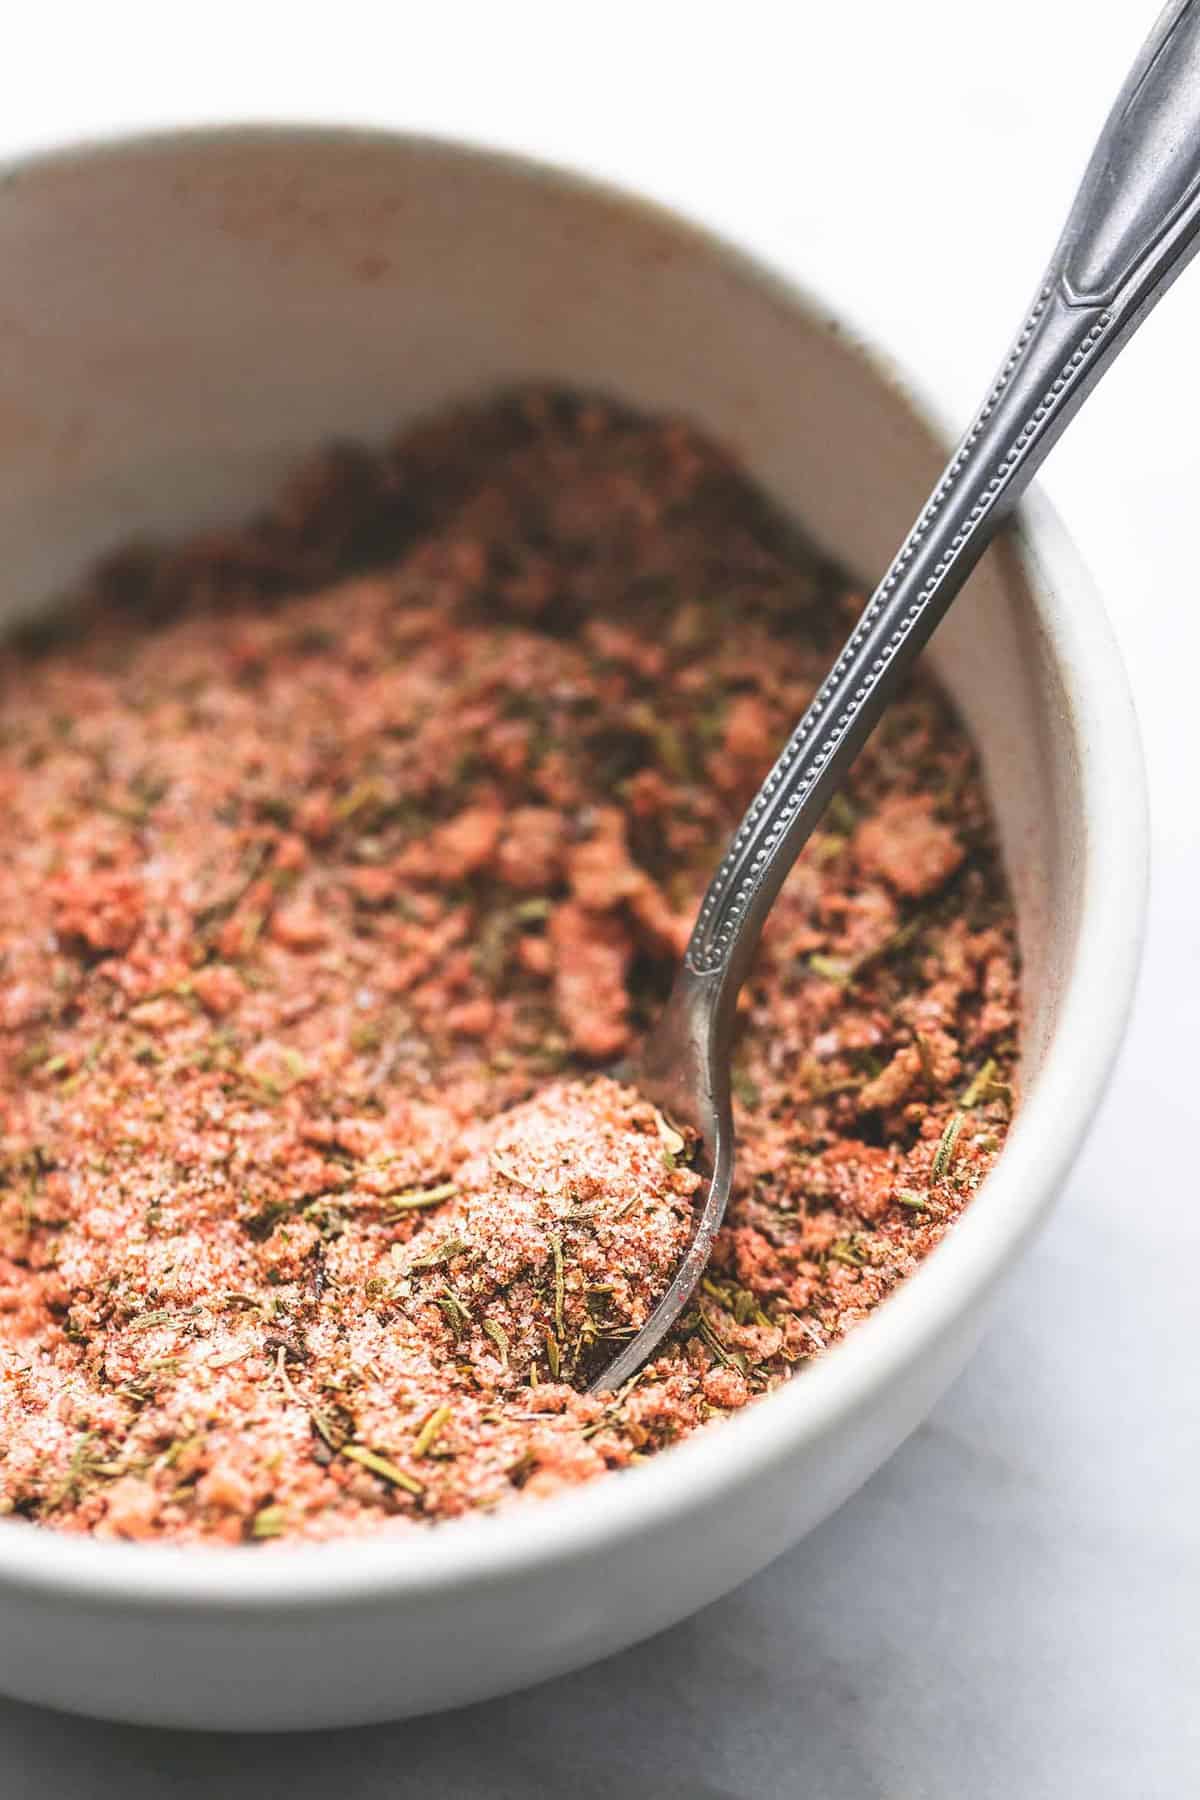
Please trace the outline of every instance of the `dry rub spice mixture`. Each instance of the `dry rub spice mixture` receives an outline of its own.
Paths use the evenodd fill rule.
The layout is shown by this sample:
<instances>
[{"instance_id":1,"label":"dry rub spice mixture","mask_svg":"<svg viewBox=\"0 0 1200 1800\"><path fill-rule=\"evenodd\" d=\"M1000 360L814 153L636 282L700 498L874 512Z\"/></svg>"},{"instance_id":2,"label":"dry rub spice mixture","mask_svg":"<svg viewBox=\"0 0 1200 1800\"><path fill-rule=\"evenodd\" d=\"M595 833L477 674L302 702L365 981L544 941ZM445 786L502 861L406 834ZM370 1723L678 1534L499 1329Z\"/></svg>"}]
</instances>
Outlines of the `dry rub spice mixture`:
<instances>
[{"instance_id":1,"label":"dry rub spice mixture","mask_svg":"<svg viewBox=\"0 0 1200 1800\"><path fill-rule=\"evenodd\" d=\"M971 746L937 690L921 680L892 712L777 903L747 995L736 1075L739 1157L734 1203L697 1299L657 1359L616 1397L578 1391L660 1294L690 1233L695 1188L688 1147L653 1109L597 1071L632 1044L661 1001L715 856L859 603L718 449L687 427L540 388L431 422L379 454L323 454L248 528L123 557L96 576L62 632L0 651L0 1510L57 1528L126 1538L216 1542L325 1537L409 1526L550 1493L639 1461L782 1382L866 1315L948 1230L995 1159L1011 1109L1016 1020L1014 927Z\"/></svg>"}]
</instances>

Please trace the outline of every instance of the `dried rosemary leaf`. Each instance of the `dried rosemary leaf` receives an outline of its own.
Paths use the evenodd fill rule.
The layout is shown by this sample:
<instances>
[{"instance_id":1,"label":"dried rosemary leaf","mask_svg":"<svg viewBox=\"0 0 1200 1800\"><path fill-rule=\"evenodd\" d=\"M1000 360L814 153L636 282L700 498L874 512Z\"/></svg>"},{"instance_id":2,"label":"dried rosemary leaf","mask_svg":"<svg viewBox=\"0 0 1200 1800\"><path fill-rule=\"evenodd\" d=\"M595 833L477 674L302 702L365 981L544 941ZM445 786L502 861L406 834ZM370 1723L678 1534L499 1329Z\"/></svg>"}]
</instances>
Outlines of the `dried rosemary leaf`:
<instances>
[{"instance_id":1,"label":"dried rosemary leaf","mask_svg":"<svg viewBox=\"0 0 1200 1800\"><path fill-rule=\"evenodd\" d=\"M351 1444L342 1447L341 1454L359 1464L382 1479L415 1497L424 1494L424 1485L401 1469L389 1459L363 1445Z\"/></svg>"},{"instance_id":2,"label":"dried rosemary leaf","mask_svg":"<svg viewBox=\"0 0 1200 1800\"><path fill-rule=\"evenodd\" d=\"M458 1191L457 1183L447 1182L425 1189L405 1190L388 1197L388 1204L396 1210L415 1210L435 1206L455 1196Z\"/></svg>"},{"instance_id":3,"label":"dried rosemary leaf","mask_svg":"<svg viewBox=\"0 0 1200 1800\"><path fill-rule=\"evenodd\" d=\"M200 1306L195 1304L177 1310L159 1309L141 1314L128 1321L127 1329L134 1332L141 1332L172 1321L184 1321L196 1317L202 1310Z\"/></svg>"},{"instance_id":4,"label":"dried rosemary leaf","mask_svg":"<svg viewBox=\"0 0 1200 1800\"><path fill-rule=\"evenodd\" d=\"M134 1332L139 1332L153 1328L168 1321L172 1315L168 1309L158 1309L144 1313L133 1318L128 1322L127 1329Z\"/></svg>"},{"instance_id":5,"label":"dried rosemary leaf","mask_svg":"<svg viewBox=\"0 0 1200 1800\"><path fill-rule=\"evenodd\" d=\"M415 1458L421 1458L426 1455L451 1417L453 1409L450 1404L443 1404L430 1413L421 1427L414 1441L411 1454Z\"/></svg>"},{"instance_id":6,"label":"dried rosemary leaf","mask_svg":"<svg viewBox=\"0 0 1200 1800\"><path fill-rule=\"evenodd\" d=\"M926 1196L910 1189L898 1189L893 1196L894 1202L910 1210L921 1212L930 1210L930 1205Z\"/></svg>"},{"instance_id":7,"label":"dried rosemary leaf","mask_svg":"<svg viewBox=\"0 0 1200 1800\"><path fill-rule=\"evenodd\" d=\"M553 1332L547 1327L544 1331L544 1339L547 1359L551 1380L558 1380L561 1364L561 1357L559 1343Z\"/></svg>"},{"instance_id":8,"label":"dried rosemary leaf","mask_svg":"<svg viewBox=\"0 0 1200 1800\"><path fill-rule=\"evenodd\" d=\"M561 1337L564 1327L565 1281L562 1241L558 1234L552 1234L549 1241L554 1265L554 1311L556 1332Z\"/></svg>"},{"instance_id":9,"label":"dried rosemary leaf","mask_svg":"<svg viewBox=\"0 0 1200 1800\"><path fill-rule=\"evenodd\" d=\"M493 1165L504 1177L518 1186L547 1198L555 1197L550 1190L535 1182L522 1177L510 1161L500 1151L492 1150L490 1159Z\"/></svg>"},{"instance_id":10,"label":"dried rosemary leaf","mask_svg":"<svg viewBox=\"0 0 1200 1800\"><path fill-rule=\"evenodd\" d=\"M948 1172L953 1162L957 1141L961 1131L963 1122L961 1113L955 1113L947 1123L940 1140L931 1165L930 1174L931 1185L943 1179Z\"/></svg>"},{"instance_id":11,"label":"dried rosemary leaf","mask_svg":"<svg viewBox=\"0 0 1200 1800\"><path fill-rule=\"evenodd\" d=\"M825 821L825 828L847 838L852 834L858 822L857 813L845 794L839 791L833 797L827 809Z\"/></svg>"},{"instance_id":12,"label":"dried rosemary leaf","mask_svg":"<svg viewBox=\"0 0 1200 1800\"><path fill-rule=\"evenodd\" d=\"M344 1438L326 1412L317 1406L310 1406L309 1416L312 1427L331 1451L338 1452L343 1448Z\"/></svg>"}]
</instances>

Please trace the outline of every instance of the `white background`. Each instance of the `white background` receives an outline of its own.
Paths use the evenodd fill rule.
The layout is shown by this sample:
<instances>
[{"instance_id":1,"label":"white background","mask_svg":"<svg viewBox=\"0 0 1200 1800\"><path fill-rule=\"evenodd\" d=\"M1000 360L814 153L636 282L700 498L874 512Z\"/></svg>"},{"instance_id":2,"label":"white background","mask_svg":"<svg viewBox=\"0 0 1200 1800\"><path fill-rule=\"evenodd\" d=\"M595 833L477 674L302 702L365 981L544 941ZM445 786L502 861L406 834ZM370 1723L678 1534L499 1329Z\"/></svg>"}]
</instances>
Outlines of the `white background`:
<instances>
[{"instance_id":1,"label":"white background","mask_svg":"<svg viewBox=\"0 0 1200 1800\"><path fill-rule=\"evenodd\" d=\"M1016 1280L982 1351L931 1420L856 1499L798 1550L735 1596L651 1645L547 1688L444 1720L267 1745L145 1733L66 1720L0 1701L0 1791L6 1796L315 1795L739 1797L813 1796L813 1800L1179 1800L1200 1790L1200 1328L1198 850L1197 513L1200 508L1200 269L1170 296L1055 454L1044 482L1098 577L1131 674L1145 735L1155 820L1151 935L1133 1028L1110 1096L1053 1223ZM0 77L0 154L109 129L231 118L313 118L409 126L532 151L629 183L705 219L836 297L844 312L889 319L887 346L951 414L965 419L1011 332L1056 234L1091 139L1153 15L1154 0L792 0L788 3L404 4L139 6L101 1L6 15Z\"/></svg>"}]
</instances>

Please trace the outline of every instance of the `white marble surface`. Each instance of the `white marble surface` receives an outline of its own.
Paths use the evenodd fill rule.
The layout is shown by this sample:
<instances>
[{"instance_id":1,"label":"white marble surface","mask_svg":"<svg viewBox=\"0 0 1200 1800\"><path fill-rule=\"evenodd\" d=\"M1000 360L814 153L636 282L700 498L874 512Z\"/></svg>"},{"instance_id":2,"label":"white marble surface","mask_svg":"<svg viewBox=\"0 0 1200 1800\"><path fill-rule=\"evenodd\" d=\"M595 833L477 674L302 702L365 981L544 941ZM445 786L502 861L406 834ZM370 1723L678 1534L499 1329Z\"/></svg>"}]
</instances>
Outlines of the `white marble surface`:
<instances>
[{"instance_id":1,"label":"white marble surface","mask_svg":"<svg viewBox=\"0 0 1200 1800\"><path fill-rule=\"evenodd\" d=\"M1200 1790L1200 1357L1197 1043L1200 725L1188 684L1200 656L1195 551L1200 270L1172 296L1055 457L1045 483L1100 577L1142 708L1154 808L1155 873L1150 945L1132 1031L1107 1103L1053 1223L1011 1289L982 1351L928 1424L824 1529L739 1593L658 1641L563 1682L445 1719L285 1742L177 1737L72 1721L0 1701L0 1790L6 1798L200 1796L538 1796L857 1800L1182 1800ZM852 7L681 4L372 6L345 0L336 10L212 0L201 11L116 3L6 20L0 152L117 126L243 116L322 117L405 124L536 150L635 183L724 227L870 315L886 310L894 351L965 415L1025 300L1070 194L1083 152L1154 9L1153 0L974 0L866 0Z\"/></svg>"}]
</instances>

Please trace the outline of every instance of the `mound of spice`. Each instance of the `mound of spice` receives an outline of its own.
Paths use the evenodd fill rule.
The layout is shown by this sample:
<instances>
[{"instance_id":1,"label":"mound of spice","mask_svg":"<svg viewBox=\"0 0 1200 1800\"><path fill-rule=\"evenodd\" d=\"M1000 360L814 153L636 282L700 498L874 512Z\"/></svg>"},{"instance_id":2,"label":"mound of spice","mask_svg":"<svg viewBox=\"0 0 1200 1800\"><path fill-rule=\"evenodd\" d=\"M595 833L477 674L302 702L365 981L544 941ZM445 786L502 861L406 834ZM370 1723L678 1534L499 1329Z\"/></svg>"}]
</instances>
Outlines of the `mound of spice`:
<instances>
[{"instance_id":1,"label":"mound of spice","mask_svg":"<svg viewBox=\"0 0 1200 1800\"><path fill-rule=\"evenodd\" d=\"M431 421L377 454L341 449L314 460L258 520L166 550L132 550L98 572L59 627L0 652L0 1509L57 1528L136 1538L235 1543L394 1530L548 1493L632 1464L776 1386L869 1313L945 1234L997 1156L1013 1103L1017 989L1012 913L970 744L941 694L923 678L892 711L782 892L745 994L735 1081L739 1151L733 1204L694 1304L654 1360L616 1396L581 1391L663 1292L690 1234L698 1182L685 1141L643 1099L597 1071L633 1046L660 1006L716 854L861 601L717 448L682 423L642 419L604 401L535 388Z\"/></svg>"}]
</instances>

